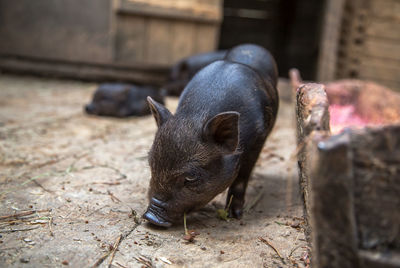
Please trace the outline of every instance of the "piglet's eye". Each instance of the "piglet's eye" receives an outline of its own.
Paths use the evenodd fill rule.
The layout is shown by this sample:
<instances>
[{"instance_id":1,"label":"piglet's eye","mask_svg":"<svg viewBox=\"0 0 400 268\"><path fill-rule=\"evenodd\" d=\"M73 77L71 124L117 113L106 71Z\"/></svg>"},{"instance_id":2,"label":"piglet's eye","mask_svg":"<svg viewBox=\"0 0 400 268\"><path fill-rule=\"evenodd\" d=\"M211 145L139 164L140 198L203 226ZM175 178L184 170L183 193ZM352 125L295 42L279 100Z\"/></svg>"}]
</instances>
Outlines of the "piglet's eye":
<instances>
[{"instance_id":1,"label":"piglet's eye","mask_svg":"<svg viewBox=\"0 0 400 268\"><path fill-rule=\"evenodd\" d=\"M185 176L184 179L185 179L184 181L184 185L188 186L192 186L197 185L198 180L199 181L197 177L195 176Z\"/></svg>"},{"instance_id":2,"label":"piglet's eye","mask_svg":"<svg viewBox=\"0 0 400 268\"><path fill-rule=\"evenodd\" d=\"M185 179L185 181L189 182L193 182L197 180L197 178L196 177L186 176Z\"/></svg>"}]
</instances>

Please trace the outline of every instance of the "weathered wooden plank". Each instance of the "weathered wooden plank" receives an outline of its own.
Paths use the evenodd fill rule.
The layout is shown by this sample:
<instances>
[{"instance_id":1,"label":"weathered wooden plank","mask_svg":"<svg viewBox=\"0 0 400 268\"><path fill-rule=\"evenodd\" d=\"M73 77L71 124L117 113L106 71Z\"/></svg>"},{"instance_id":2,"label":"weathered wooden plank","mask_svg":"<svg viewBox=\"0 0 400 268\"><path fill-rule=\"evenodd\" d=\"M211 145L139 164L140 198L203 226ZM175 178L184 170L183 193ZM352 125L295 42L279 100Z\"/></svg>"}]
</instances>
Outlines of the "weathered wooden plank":
<instances>
[{"instance_id":1,"label":"weathered wooden plank","mask_svg":"<svg viewBox=\"0 0 400 268\"><path fill-rule=\"evenodd\" d=\"M369 10L366 6L367 2L363 0L354 0L352 1L346 1L345 6L342 23L341 29L340 40L340 45L337 52L338 54L336 73L337 77L348 77L348 73L352 72L352 68L351 70L347 64L357 57L349 51L359 49L360 49L360 45L359 40L363 40L364 31L360 31L360 28L364 27L364 21L367 16Z\"/></svg>"},{"instance_id":2,"label":"weathered wooden plank","mask_svg":"<svg viewBox=\"0 0 400 268\"><path fill-rule=\"evenodd\" d=\"M206 23L219 24L222 19L222 0L200 1L193 0L189 1L166 0L162 1L146 0L147 1L139 0L120 0L117 8L117 12L143 16L148 16L169 19L175 19L187 21L193 21Z\"/></svg>"},{"instance_id":3,"label":"weathered wooden plank","mask_svg":"<svg viewBox=\"0 0 400 268\"><path fill-rule=\"evenodd\" d=\"M55 77L79 79L89 81L126 81L141 84L145 84L159 86L163 85L166 81L169 68L151 67L141 66L143 67L124 66L109 64L90 64L56 61L50 61L20 57L16 58L12 57L4 57L0 56L0 70L10 71L20 73L26 73L38 75L43 75Z\"/></svg>"},{"instance_id":4,"label":"weathered wooden plank","mask_svg":"<svg viewBox=\"0 0 400 268\"><path fill-rule=\"evenodd\" d=\"M171 40L171 49L170 54L171 58L170 59L171 63L177 62L179 60L192 54L196 53L195 48L195 33L196 27L195 23L174 21L175 22L171 22L171 34L173 38Z\"/></svg>"},{"instance_id":5,"label":"weathered wooden plank","mask_svg":"<svg viewBox=\"0 0 400 268\"><path fill-rule=\"evenodd\" d=\"M365 24L365 28L366 36L370 36L380 38L386 38L395 40L400 43L400 26L399 22L400 20L384 19L376 18L377 19L372 19L367 21Z\"/></svg>"},{"instance_id":6,"label":"weathered wooden plank","mask_svg":"<svg viewBox=\"0 0 400 268\"><path fill-rule=\"evenodd\" d=\"M375 80L397 81L399 81L400 67L398 65L396 69L390 66L372 65L368 65L363 62L359 67L358 69L359 75L360 78L367 77L372 78Z\"/></svg>"},{"instance_id":7,"label":"weathered wooden plank","mask_svg":"<svg viewBox=\"0 0 400 268\"><path fill-rule=\"evenodd\" d=\"M217 28L212 25L202 24L198 24L196 27L195 45L196 51L197 53L208 52L214 50L218 43L218 32L219 34L218 28Z\"/></svg>"},{"instance_id":8,"label":"weathered wooden plank","mask_svg":"<svg viewBox=\"0 0 400 268\"><path fill-rule=\"evenodd\" d=\"M315 135L319 137L330 132L328 105L328 100L325 93L324 86L320 84L311 84L301 85L297 90L293 90L296 92L297 139L298 145L300 149L298 155L299 174L300 184L303 196L305 209L305 218L307 223L307 227L305 231L307 239L310 241L311 232L310 225L311 225L310 220L312 203L310 196L311 193L309 181L309 166L308 151L312 148L309 137ZM299 75L296 71L292 71L292 83L294 87L298 86L301 83Z\"/></svg>"},{"instance_id":9,"label":"weathered wooden plank","mask_svg":"<svg viewBox=\"0 0 400 268\"><path fill-rule=\"evenodd\" d=\"M361 43L357 45L350 46L344 51L347 55L344 60L350 62L354 62L354 60L360 61L364 58L372 57L377 58L399 61L400 59L400 42L392 41L392 40L373 37L364 38L364 39L360 41Z\"/></svg>"},{"instance_id":10,"label":"weathered wooden plank","mask_svg":"<svg viewBox=\"0 0 400 268\"><path fill-rule=\"evenodd\" d=\"M329 81L334 79L337 65L337 52L339 44L340 34L341 30L342 20L343 11L345 0L330 0L326 3L323 26L321 33L320 50L320 54L318 60L318 68L317 79L321 81Z\"/></svg>"},{"instance_id":11,"label":"weathered wooden plank","mask_svg":"<svg viewBox=\"0 0 400 268\"><path fill-rule=\"evenodd\" d=\"M117 30L115 47L116 55L115 59L119 62L135 62L140 63L145 61L146 49L145 39L146 33L146 19L142 17L119 15L117 18Z\"/></svg>"},{"instance_id":12,"label":"weathered wooden plank","mask_svg":"<svg viewBox=\"0 0 400 268\"><path fill-rule=\"evenodd\" d=\"M100 0L96 1L88 0L72 0L68 1L52 0L38 0L34 1L26 0L14 1L0 0L0 16L1 20L0 27L0 53L2 54L37 57L47 59L55 59L59 60L104 63L112 60L112 48L113 44L112 35L110 35L110 0Z\"/></svg>"},{"instance_id":13,"label":"weathered wooden plank","mask_svg":"<svg viewBox=\"0 0 400 268\"><path fill-rule=\"evenodd\" d=\"M17 3L12 1L0 0L0 56L18 56L24 59L16 64L5 64L14 70L19 66L24 70L30 69L30 62L24 58L58 62L53 64L56 68L60 64L74 63L86 66L93 64L106 64L110 66L116 64L151 66L156 65L160 67L173 63L178 59L199 52L214 50L217 44L217 34L222 16L222 0L96 0L73 0L69 1L55 0L39 0L35 1L21 0ZM47 72L48 61L42 71ZM134 9L139 5L144 9ZM147 10L145 6L151 6L151 10ZM29 68L26 68L24 61L28 64ZM64 73L70 73L69 69Z\"/></svg>"},{"instance_id":14,"label":"weathered wooden plank","mask_svg":"<svg viewBox=\"0 0 400 268\"><path fill-rule=\"evenodd\" d=\"M390 18L396 21L400 21L400 1L396 0L369 0L370 4L371 16L382 18Z\"/></svg>"},{"instance_id":15,"label":"weathered wooden plank","mask_svg":"<svg viewBox=\"0 0 400 268\"><path fill-rule=\"evenodd\" d=\"M399 60L379 58L357 54L360 57L354 61L350 61L346 63L348 73L344 73L345 76L351 76L353 71L355 72L354 76L364 79L370 79L377 82L381 81L385 81L400 82L398 78L400 71L400 62Z\"/></svg>"},{"instance_id":16,"label":"weathered wooden plank","mask_svg":"<svg viewBox=\"0 0 400 268\"><path fill-rule=\"evenodd\" d=\"M357 219L357 228L359 240L359 245L361 249L378 249L390 247L396 248L400 248L400 181L400 126L389 126L383 128L367 129L352 132L350 145L352 149L354 186L354 201L355 215Z\"/></svg>"},{"instance_id":17,"label":"weathered wooden plank","mask_svg":"<svg viewBox=\"0 0 400 268\"><path fill-rule=\"evenodd\" d=\"M167 20L153 18L155 19L148 20L146 27L145 41L147 48L146 50L145 61L149 63L154 63L167 64L171 63L170 50L171 52L171 40L176 37L171 35L171 23Z\"/></svg>"},{"instance_id":18,"label":"weathered wooden plank","mask_svg":"<svg viewBox=\"0 0 400 268\"><path fill-rule=\"evenodd\" d=\"M339 135L326 138L315 138L312 142L312 150L309 150L307 155L310 173L309 180L311 191L310 195L311 203L311 216L313 256L313 267L346 267L348 268L359 267L359 261L357 253L356 219L354 213L353 201L354 203L353 190L351 152L348 133L343 133Z\"/></svg>"}]
</instances>

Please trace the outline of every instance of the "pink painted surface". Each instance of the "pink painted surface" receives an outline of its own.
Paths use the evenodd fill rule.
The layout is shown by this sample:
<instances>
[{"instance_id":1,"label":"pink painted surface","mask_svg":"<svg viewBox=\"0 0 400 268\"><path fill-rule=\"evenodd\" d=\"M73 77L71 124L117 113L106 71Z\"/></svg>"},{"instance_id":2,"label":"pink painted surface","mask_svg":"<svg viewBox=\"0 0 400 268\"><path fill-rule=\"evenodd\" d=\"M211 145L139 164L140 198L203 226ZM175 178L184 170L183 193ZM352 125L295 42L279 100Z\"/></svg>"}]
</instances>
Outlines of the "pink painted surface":
<instances>
[{"instance_id":1,"label":"pink painted surface","mask_svg":"<svg viewBox=\"0 0 400 268\"><path fill-rule=\"evenodd\" d=\"M331 132L334 134L341 132L345 128L349 127L354 128L361 128L367 126L376 126L381 124L377 122L371 122L357 114L354 105L349 104L345 105L332 104L329 108L330 116L330 124Z\"/></svg>"},{"instance_id":2,"label":"pink painted surface","mask_svg":"<svg viewBox=\"0 0 400 268\"><path fill-rule=\"evenodd\" d=\"M326 91L330 105L329 109L330 115L330 122L331 132L335 134L348 127L355 128L361 128L367 126L380 126L390 124L400 124L400 94L382 86L368 81L348 79L333 82L326 85Z\"/></svg>"}]
</instances>

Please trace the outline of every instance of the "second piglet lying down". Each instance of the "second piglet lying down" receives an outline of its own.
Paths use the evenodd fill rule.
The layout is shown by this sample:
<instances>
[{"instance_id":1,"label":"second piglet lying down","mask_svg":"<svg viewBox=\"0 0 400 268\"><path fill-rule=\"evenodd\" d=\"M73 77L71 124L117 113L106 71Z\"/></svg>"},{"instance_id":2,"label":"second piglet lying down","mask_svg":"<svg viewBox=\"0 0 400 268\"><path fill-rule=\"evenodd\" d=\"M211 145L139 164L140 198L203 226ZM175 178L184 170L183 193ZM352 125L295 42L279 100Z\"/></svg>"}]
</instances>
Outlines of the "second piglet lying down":
<instances>
[{"instance_id":1,"label":"second piglet lying down","mask_svg":"<svg viewBox=\"0 0 400 268\"><path fill-rule=\"evenodd\" d=\"M121 117L120 118L131 116L143 116L151 113L146 100L147 96L150 96L163 104L164 94L157 89L150 86L141 86L117 83L105 83L100 85L94 94L91 102L85 106L85 111L89 114L101 116Z\"/></svg>"},{"instance_id":2,"label":"second piglet lying down","mask_svg":"<svg viewBox=\"0 0 400 268\"><path fill-rule=\"evenodd\" d=\"M149 98L150 107L158 125L158 129L149 156L149 162L151 169L151 177L149 193L150 203L143 218L156 225L168 227L174 222L181 220L184 213L203 206L229 186L227 201L232 197L229 213L231 217L241 218L247 182L264 143L274 124L278 107L278 95L275 87L277 78L276 64L267 50L255 45L242 45L232 49L223 60L212 63L197 73L187 86L181 96L177 110L174 116L162 105Z\"/></svg>"}]
</instances>

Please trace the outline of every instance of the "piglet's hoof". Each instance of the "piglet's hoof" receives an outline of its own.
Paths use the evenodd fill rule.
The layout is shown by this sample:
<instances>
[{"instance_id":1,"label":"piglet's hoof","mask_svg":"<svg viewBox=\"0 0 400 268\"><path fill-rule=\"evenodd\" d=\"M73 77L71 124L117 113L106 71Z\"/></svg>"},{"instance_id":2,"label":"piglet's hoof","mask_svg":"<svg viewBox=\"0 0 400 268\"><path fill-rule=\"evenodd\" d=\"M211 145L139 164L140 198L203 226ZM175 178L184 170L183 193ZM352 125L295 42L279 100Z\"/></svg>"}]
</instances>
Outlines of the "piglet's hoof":
<instances>
[{"instance_id":1,"label":"piglet's hoof","mask_svg":"<svg viewBox=\"0 0 400 268\"><path fill-rule=\"evenodd\" d=\"M243 203L242 201L233 199L228 211L229 212L228 216L231 218L241 219L243 214Z\"/></svg>"}]
</instances>

